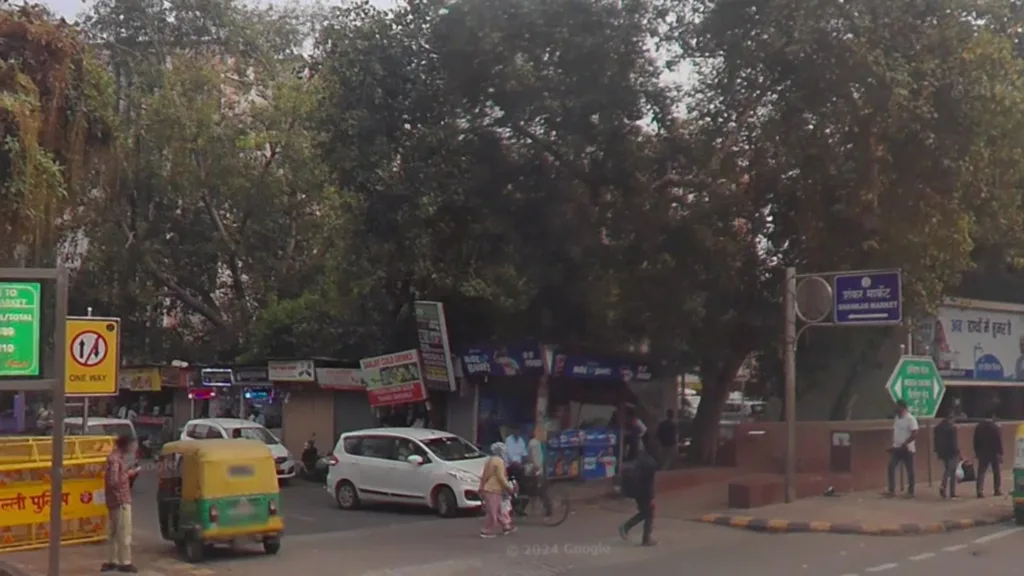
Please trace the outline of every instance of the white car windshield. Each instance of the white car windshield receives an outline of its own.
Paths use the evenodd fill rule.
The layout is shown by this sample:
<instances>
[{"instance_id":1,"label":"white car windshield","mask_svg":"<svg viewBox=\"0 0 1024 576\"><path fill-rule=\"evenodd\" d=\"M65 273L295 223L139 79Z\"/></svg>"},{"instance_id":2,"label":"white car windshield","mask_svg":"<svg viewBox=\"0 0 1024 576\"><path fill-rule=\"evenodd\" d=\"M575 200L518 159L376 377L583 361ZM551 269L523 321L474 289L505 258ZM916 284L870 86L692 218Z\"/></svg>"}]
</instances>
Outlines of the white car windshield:
<instances>
[{"instance_id":1,"label":"white car windshield","mask_svg":"<svg viewBox=\"0 0 1024 576\"><path fill-rule=\"evenodd\" d=\"M444 436L428 439L421 442L440 459L446 461L456 461L476 459L485 457L486 455L480 451L473 445L459 437L455 436Z\"/></svg>"},{"instance_id":2,"label":"white car windshield","mask_svg":"<svg viewBox=\"0 0 1024 576\"><path fill-rule=\"evenodd\" d=\"M107 423L105 424L88 424L86 435L99 436L112 436L119 437L124 435L135 436L132 428L130 424ZM81 423L67 424L68 431L74 434L81 434Z\"/></svg>"},{"instance_id":3,"label":"white car windshield","mask_svg":"<svg viewBox=\"0 0 1024 576\"><path fill-rule=\"evenodd\" d=\"M241 427L230 430L230 437L248 439L260 441L268 445L273 445L281 443L269 431L264 428L258 427Z\"/></svg>"}]
</instances>

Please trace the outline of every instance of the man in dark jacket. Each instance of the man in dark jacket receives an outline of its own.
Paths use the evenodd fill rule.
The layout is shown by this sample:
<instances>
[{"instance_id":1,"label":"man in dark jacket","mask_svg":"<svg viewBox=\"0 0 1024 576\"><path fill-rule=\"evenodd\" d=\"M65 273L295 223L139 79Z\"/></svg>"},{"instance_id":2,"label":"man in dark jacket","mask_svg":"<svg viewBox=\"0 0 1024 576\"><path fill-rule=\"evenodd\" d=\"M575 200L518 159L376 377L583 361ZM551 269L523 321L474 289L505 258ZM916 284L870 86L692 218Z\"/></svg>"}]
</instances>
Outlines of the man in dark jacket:
<instances>
[{"instance_id":1,"label":"man in dark jacket","mask_svg":"<svg viewBox=\"0 0 1024 576\"><path fill-rule=\"evenodd\" d=\"M989 419L978 423L975 429L973 440L974 451L978 461L976 486L977 490L977 495L980 499L984 496L983 489L986 470L991 467L993 475L994 496L1001 496L1001 478L1000 469L1002 461L1003 452L1000 429L994 420L996 415L992 414Z\"/></svg>"},{"instance_id":2,"label":"man in dark jacket","mask_svg":"<svg viewBox=\"0 0 1024 576\"><path fill-rule=\"evenodd\" d=\"M675 415L673 410L667 410L665 419L660 422L657 428L657 435L660 446L661 466L664 469L671 468L679 452L678 441L679 443L678 429Z\"/></svg>"},{"instance_id":3,"label":"man in dark jacket","mask_svg":"<svg viewBox=\"0 0 1024 576\"><path fill-rule=\"evenodd\" d=\"M619 535L624 539L628 539L628 532L634 527L643 522L642 546L653 546L656 542L651 538L653 530L654 496L655 473L658 467L657 463L648 451L641 446L635 462L627 473L631 476L624 484L628 486L627 495L635 500L637 508L636 514L619 527Z\"/></svg>"},{"instance_id":4,"label":"man in dark jacket","mask_svg":"<svg viewBox=\"0 0 1024 576\"><path fill-rule=\"evenodd\" d=\"M955 494L957 481L956 474L960 459L960 454L956 427L954 419L955 411L950 409L945 418L934 429L933 443L936 455L943 468L943 473L940 485L940 496L945 499L947 496L951 499L957 498Z\"/></svg>"}]
</instances>

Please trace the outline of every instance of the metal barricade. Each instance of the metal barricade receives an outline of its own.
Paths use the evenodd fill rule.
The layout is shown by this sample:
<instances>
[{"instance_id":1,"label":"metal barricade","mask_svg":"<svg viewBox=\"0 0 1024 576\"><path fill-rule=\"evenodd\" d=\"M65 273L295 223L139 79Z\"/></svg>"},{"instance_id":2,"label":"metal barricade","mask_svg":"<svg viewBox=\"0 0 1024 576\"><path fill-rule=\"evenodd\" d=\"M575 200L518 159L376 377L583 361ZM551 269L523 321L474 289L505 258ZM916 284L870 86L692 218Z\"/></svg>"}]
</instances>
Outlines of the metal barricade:
<instances>
[{"instance_id":1,"label":"metal barricade","mask_svg":"<svg viewBox=\"0 0 1024 576\"><path fill-rule=\"evenodd\" d=\"M0 437L0 553L47 547L49 543L50 509L52 498L50 493L52 442L51 437ZM65 438L64 446L61 543L68 544L103 541L108 537L107 522L108 514L105 503L104 480L106 458L114 448L115 438L103 436L80 436Z\"/></svg>"}]
</instances>

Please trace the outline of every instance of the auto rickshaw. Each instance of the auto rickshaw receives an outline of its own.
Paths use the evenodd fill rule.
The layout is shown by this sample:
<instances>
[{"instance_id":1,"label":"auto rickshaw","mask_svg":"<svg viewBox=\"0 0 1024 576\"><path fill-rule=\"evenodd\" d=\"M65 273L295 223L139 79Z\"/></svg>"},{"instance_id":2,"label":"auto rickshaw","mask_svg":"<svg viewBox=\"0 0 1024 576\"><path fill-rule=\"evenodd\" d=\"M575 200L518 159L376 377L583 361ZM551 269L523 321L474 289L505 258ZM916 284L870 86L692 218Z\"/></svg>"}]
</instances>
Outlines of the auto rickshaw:
<instances>
[{"instance_id":1,"label":"auto rickshaw","mask_svg":"<svg viewBox=\"0 0 1024 576\"><path fill-rule=\"evenodd\" d=\"M173 542L189 562L202 562L207 548L216 544L234 544L248 540L261 542L266 554L276 554L280 548L284 524L280 514L280 496L274 460L269 449L260 441L243 439L175 441L164 445L159 460L159 485L157 493L158 514L162 538Z\"/></svg>"},{"instance_id":2,"label":"auto rickshaw","mask_svg":"<svg viewBox=\"0 0 1024 576\"><path fill-rule=\"evenodd\" d=\"M1020 424L1017 428L1015 436L1015 457L1013 471L1013 511L1016 525L1024 525L1024 424Z\"/></svg>"}]
</instances>

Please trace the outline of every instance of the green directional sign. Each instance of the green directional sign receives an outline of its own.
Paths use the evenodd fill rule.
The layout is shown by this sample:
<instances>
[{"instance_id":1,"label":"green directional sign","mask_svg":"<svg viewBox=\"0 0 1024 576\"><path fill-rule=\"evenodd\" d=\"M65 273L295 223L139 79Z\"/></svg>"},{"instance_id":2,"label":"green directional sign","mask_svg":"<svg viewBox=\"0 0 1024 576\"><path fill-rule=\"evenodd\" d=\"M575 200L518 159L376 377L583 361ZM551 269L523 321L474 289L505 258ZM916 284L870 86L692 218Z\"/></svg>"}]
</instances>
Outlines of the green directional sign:
<instances>
[{"instance_id":1,"label":"green directional sign","mask_svg":"<svg viewBox=\"0 0 1024 576\"><path fill-rule=\"evenodd\" d=\"M38 282L0 282L0 377L36 377L40 375L41 289Z\"/></svg>"},{"instance_id":2,"label":"green directional sign","mask_svg":"<svg viewBox=\"0 0 1024 576\"><path fill-rule=\"evenodd\" d=\"M915 416L929 418L935 417L945 392L945 385L932 358L920 356L902 356L897 364L889 379L886 387L894 401L902 400L906 402L910 413Z\"/></svg>"}]
</instances>

